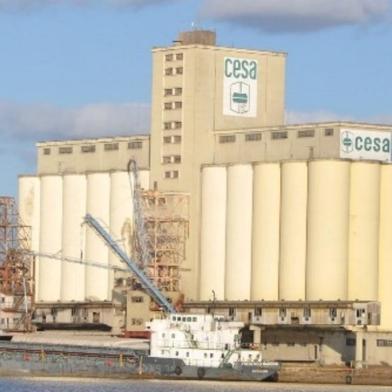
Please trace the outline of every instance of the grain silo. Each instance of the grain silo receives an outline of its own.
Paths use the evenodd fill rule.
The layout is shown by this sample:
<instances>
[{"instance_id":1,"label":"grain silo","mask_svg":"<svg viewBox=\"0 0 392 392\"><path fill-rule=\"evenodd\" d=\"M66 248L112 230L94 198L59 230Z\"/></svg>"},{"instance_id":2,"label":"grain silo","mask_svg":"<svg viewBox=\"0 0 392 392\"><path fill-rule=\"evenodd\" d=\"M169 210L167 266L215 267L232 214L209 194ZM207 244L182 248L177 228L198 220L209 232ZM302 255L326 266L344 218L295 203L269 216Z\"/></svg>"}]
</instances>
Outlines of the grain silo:
<instances>
[{"instance_id":1,"label":"grain silo","mask_svg":"<svg viewBox=\"0 0 392 392\"><path fill-rule=\"evenodd\" d=\"M249 300L251 288L251 264L252 242L253 178L253 170L252 165L232 165L228 167L227 192L227 211L226 234L226 266L225 297L229 300Z\"/></svg>"},{"instance_id":2,"label":"grain silo","mask_svg":"<svg viewBox=\"0 0 392 392\"><path fill-rule=\"evenodd\" d=\"M51 254L55 254L61 251L62 247L63 197L62 199L63 189L62 176L56 175L48 175L46 176L41 176L40 185L40 252ZM38 301L49 302L56 302L61 300L61 273L62 267L61 263L50 258L40 257L39 262L39 272Z\"/></svg>"},{"instance_id":3,"label":"grain silo","mask_svg":"<svg viewBox=\"0 0 392 392\"><path fill-rule=\"evenodd\" d=\"M252 288L251 299L256 300L264 299L267 300L278 300L279 270L280 219L280 191L281 187L280 168L280 163L259 163L254 166L253 195L253 203L252 266Z\"/></svg>"},{"instance_id":4,"label":"grain silo","mask_svg":"<svg viewBox=\"0 0 392 392\"><path fill-rule=\"evenodd\" d=\"M87 175L87 213L89 213L97 219L108 228L110 216L110 173L91 173ZM103 301L111 299L111 293L109 289L109 273L108 269L100 268L92 266L86 266L86 300ZM107 247L100 237L90 228L86 228L85 260L90 261L98 262L107 267L109 263L109 252Z\"/></svg>"},{"instance_id":5,"label":"grain silo","mask_svg":"<svg viewBox=\"0 0 392 392\"><path fill-rule=\"evenodd\" d=\"M348 248L349 212L350 182L350 163L345 161L321 160L309 162L308 226L307 248L306 293L306 300L313 300L326 299L333 300L347 300L347 270Z\"/></svg>"},{"instance_id":6,"label":"grain silo","mask_svg":"<svg viewBox=\"0 0 392 392\"><path fill-rule=\"evenodd\" d=\"M306 253L307 221L307 205L308 183L307 162L283 162L282 167L281 214L281 233L280 254L279 277L279 299L284 300L305 300L305 294Z\"/></svg>"},{"instance_id":7,"label":"grain silo","mask_svg":"<svg viewBox=\"0 0 392 392\"><path fill-rule=\"evenodd\" d=\"M380 195L380 164L367 162L352 162L351 167L350 198L349 248L348 277L348 299L353 300L359 299L364 300L376 300L378 296L378 261L379 239L379 217Z\"/></svg>"},{"instance_id":8,"label":"grain silo","mask_svg":"<svg viewBox=\"0 0 392 392\"><path fill-rule=\"evenodd\" d=\"M224 300L225 290L225 266L226 244L226 214L227 192L227 169L223 166L217 166L213 167L204 167L202 171L202 189L201 236L200 242L201 252L200 281L200 299L207 300L212 298L214 292L217 299Z\"/></svg>"},{"instance_id":9,"label":"grain silo","mask_svg":"<svg viewBox=\"0 0 392 392\"><path fill-rule=\"evenodd\" d=\"M69 258L80 259L84 251L85 233L86 228L82 225L84 217L86 213L86 175L70 174L63 176L63 216L62 239L62 255ZM61 264L61 300L65 302L70 301L84 301L85 297L85 265L67 262Z\"/></svg>"}]
</instances>

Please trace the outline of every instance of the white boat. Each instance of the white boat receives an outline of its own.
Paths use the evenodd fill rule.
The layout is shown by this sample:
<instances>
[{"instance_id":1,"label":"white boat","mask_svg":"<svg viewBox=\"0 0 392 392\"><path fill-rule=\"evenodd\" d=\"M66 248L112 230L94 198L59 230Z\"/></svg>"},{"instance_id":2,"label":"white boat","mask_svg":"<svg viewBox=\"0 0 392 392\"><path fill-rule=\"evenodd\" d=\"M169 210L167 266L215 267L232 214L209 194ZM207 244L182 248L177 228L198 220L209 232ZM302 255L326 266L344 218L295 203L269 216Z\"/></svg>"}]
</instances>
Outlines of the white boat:
<instances>
[{"instance_id":1,"label":"white boat","mask_svg":"<svg viewBox=\"0 0 392 392\"><path fill-rule=\"evenodd\" d=\"M170 368L177 376L195 378L253 380L277 379L279 363L263 361L262 351L241 348L240 339L240 330L244 327L244 323L225 319L223 317L210 314L178 314L170 315L163 319L155 319L145 325L151 331L150 356L146 359L146 363L164 366L166 363L169 367L165 370L170 373Z\"/></svg>"}]
</instances>

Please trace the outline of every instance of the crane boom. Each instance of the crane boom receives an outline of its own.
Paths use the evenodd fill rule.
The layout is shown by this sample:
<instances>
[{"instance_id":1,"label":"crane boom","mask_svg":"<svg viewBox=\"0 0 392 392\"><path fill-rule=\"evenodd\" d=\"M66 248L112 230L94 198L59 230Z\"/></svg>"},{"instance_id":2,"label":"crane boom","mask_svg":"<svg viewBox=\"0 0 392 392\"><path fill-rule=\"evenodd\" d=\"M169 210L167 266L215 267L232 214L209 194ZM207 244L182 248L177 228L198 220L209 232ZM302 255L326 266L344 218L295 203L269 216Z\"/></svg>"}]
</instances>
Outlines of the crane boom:
<instances>
[{"instance_id":1,"label":"crane boom","mask_svg":"<svg viewBox=\"0 0 392 392\"><path fill-rule=\"evenodd\" d=\"M156 303L162 307L165 312L172 313L176 313L175 308L167 299L155 285L144 273L137 265L136 263L131 260L125 252L97 220L92 215L88 214L84 218L84 222L96 231L96 232L103 240L112 252L118 256L129 268L143 286L149 295L153 298Z\"/></svg>"}]
</instances>

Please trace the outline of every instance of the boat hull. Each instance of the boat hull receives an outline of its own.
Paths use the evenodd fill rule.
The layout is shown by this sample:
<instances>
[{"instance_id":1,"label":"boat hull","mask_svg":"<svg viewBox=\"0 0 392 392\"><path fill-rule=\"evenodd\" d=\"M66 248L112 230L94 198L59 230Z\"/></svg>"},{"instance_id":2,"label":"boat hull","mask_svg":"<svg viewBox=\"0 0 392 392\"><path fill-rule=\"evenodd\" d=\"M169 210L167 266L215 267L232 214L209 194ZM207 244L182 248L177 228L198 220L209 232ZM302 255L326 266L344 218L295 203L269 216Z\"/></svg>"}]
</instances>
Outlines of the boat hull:
<instances>
[{"instance_id":1,"label":"boat hull","mask_svg":"<svg viewBox=\"0 0 392 392\"><path fill-rule=\"evenodd\" d=\"M177 359L149 357L145 350L135 350L127 348L114 348L40 344L0 342L0 375L14 375L60 377L144 378L197 379L218 380L259 381L277 379L278 368L273 366L268 367L252 366L226 367L214 368L210 367L190 366L185 365L183 361Z\"/></svg>"}]
</instances>

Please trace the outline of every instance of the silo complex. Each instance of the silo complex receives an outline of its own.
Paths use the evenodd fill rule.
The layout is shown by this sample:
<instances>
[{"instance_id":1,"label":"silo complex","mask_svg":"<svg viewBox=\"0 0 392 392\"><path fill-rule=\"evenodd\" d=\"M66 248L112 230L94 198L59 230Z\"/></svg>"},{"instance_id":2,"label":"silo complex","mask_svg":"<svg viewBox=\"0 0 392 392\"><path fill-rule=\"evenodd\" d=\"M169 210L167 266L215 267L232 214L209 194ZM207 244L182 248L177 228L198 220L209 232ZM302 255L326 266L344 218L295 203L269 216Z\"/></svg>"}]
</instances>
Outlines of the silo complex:
<instances>
[{"instance_id":1,"label":"silo complex","mask_svg":"<svg viewBox=\"0 0 392 392\"><path fill-rule=\"evenodd\" d=\"M104 226L108 227L110 216L110 173L92 173L87 175L87 212L100 221ZM111 296L109 289L109 273L108 269L100 268L92 266L86 266L86 291L85 295L87 300L98 301L102 301L109 300ZM105 244L91 228L86 228L85 260L102 263L105 267L109 265L109 251Z\"/></svg>"},{"instance_id":2,"label":"silo complex","mask_svg":"<svg viewBox=\"0 0 392 392\"><path fill-rule=\"evenodd\" d=\"M381 303L386 305L382 306L381 321L381 328L390 327L392 326L392 307L387 305L392 297L392 286L391 282L392 272L392 165L381 165L381 172L380 199L380 222L379 255L379 285L378 298Z\"/></svg>"},{"instance_id":3,"label":"silo complex","mask_svg":"<svg viewBox=\"0 0 392 392\"><path fill-rule=\"evenodd\" d=\"M86 176L73 174L63 176L63 217L62 240L62 253L64 257L80 259L84 251L85 233L86 227L82 225L86 210ZM85 266L80 264L64 262L60 264L62 268L61 279L61 300L65 302L70 301L84 301L85 297Z\"/></svg>"},{"instance_id":4,"label":"silo complex","mask_svg":"<svg viewBox=\"0 0 392 392\"><path fill-rule=\"evenodd\" d=\"M307 222L307 196L308 192L307 169L307 162L284 162L282 166L281 227L280 262L279 300L305 300L305 295L306 253Z\"/></svg>"},{"instance_id":5,"label":"silo complex","mask_svg":"<svg viewBox=\"0 0 392 392\"><path fill-rule=\"evenodd\" d=\"M252 257L251 300L278 300L279 268L280 219L280 163L262 163L254 166L253 195L253 231L252 238L253 248Z\"/></svg>"},{"instance_id":6,"label":"silo complex","mask_svg":"<svg viewBox=\"0 0 392 392\"><path fill-rule=\"evenodd\" d=\"M41 177L40 198L40 235L39 248L42 253L56 254L62 250L62 238L63 200L62 196L63 192L63 181L61 176L50 175ZM61 275L62 267L61 262L48 258L40 257L39 264L39 272L38 301L51 302L56 302L61 300Z\"/></svg>"},{"instance_id":7,"label":"silo complex","mask_svg":"<svg viewBox=\"0 0 392 392\"><path fill-rule=\"evenodd\" d=\"M347 271L349 216L350 178L350 163L342 161L331 161L313 161L309 163L308 227L307 250L306 300L328 299L333 300L347 300Z\"/></svg>"},{"instance_id":8,"label":"silo complex","mask_svg":"<svg viewBox=\"0 0 392 392\"><path fill-rule=\"evenodd\" d=\"M349 255L348 270L349 274L348 285L348 300L376 300L378 296L378 261L379 239L379 215L380 193L380 166L378 163L354 162L351 165L350 198L350 216Z\"/></svg>"},{"instance_id":9,"label":"silo complex","mask_svg":"<svg viewBox=\"0 0 392 392\"><path fill-rule=\"evenodd\" d=\"M234 165L228 167L227 192L227 216L226 239L226 246L225 297L229 300L250 300L251 270L252 238L252 226L253 172L252 165Z\"/></svg>"},{"instance_id":10,"label":"silo complex","mask_svg":"<svg viewBox=\"0 0 392 392\"><path fill-rule=\"evenodd\" d=\"M202 194L201 237L200 295L200 299L205 300L213 299L213 290L217 300L223 300L225 296L226 227L227 180L227 171L226 167L221 167L205 167L202 172Z\"/></svg>"}]
</instances>

